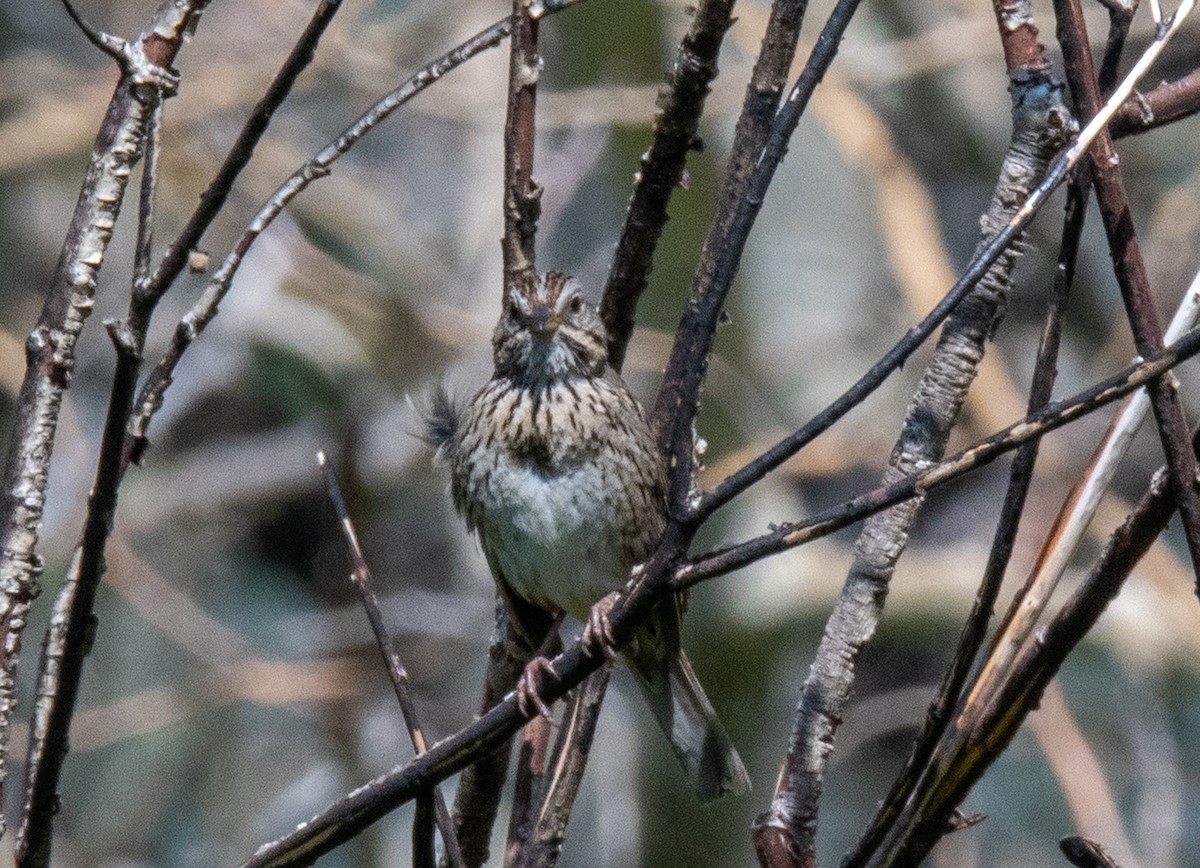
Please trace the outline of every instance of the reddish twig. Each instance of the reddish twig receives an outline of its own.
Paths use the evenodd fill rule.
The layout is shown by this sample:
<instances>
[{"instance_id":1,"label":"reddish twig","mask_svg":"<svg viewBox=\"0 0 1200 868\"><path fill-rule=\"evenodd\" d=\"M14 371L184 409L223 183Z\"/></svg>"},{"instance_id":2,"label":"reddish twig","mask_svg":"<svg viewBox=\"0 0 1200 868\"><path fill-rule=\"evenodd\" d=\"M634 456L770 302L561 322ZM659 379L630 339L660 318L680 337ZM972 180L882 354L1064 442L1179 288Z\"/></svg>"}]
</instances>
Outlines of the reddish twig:
<instances>
[{"instance_id":1,"label":"reddish twig","mask_svg":"<svg viewBox=\"0 0 1200 868\"><path fill-rule=\"evenodd\" d=\"M1097 195L1097 203L1108 238L1115 271L1137 350L1144 358L1163 346L1162 334L1111 137L1102 129L1091 148L1092 181ZM1172 479L1196 579L1196 592L1200 596L1200 490L1197 486L1197 466L1181 402L1172 379L1149 383L1147 388ZM1090 51L1086 27L1078 0L1055 0L1059 40L1063 50L1067 77L1082 117L1091 120L1100 110L1103 103Z\"/></svg>"},{"instance_id":2,"label":"reddish twig","mask_svg":"<svg viewBox=\"0 0 1200 868\"><path fill-rule=\"evenodd\" d=\"M535 116L537 85L543 65L538 49L538 18L531 13L532 0L513 0L512 27L508 93L504 138L505 152L503 207L504 233L502 240L503 266L503 287L507 288L522 279L530 279L536 275L535 254L535 237L540 208L541 190L532 177L536 126Z\"/></svg>"}]
</instances>

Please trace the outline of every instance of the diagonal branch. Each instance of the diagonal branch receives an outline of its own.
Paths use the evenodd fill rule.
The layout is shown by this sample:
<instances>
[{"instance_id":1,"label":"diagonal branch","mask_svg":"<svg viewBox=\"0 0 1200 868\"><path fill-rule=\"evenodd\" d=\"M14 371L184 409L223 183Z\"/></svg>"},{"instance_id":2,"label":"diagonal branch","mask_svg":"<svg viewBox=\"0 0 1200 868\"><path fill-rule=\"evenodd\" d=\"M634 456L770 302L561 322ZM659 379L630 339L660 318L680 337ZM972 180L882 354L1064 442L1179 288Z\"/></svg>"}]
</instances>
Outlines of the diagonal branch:
<instances>
[{"instance_id":1,"label":"diagonal branch","mask_svg":"<svg viewBox=\"0 0 1200 868\"><path fill-rule=\"evenodd\" d=\"M734 0L701 0L693 15L692 24L682 40L673 69L660 96L653 143L643 156L601 301L600 314L608 336L608 356L611 367L619 373L633 328L637 303L647 284L657 243L667 220L667 208L673 191L683 177L688 153L699 147L698 128L710 85L718 73L717 59L723 38L731 23Z\"/></svg>"},{"instance_id":2,"label":"diagonal branch","mask_svg":"<svg viewBox=\"0 0 1200 868\"><path fill-rule=\"evenodd\" d=\"M139 393L129 431L126 461L138 462L147 447L149 425L160 407L178 364L187 350L216 315L244 258L257 240L290 202L313 182L328 176L334 164L389 115L451 71L480 53L499 44L510 33L511 21L506 17L485 28L420 70L391 92L379 100L343 132L292 174L254 216L233 249L212 277L203 295L177 325L169 348L146 379ZM542 0L543 16L557 12L581 0Z\"/></svg>"},{"instance_id":3,"label":"diagonal branch","mask_svg":"<svg viewBox=\"0 0 1200 868\"><path fill-rule=\"evenodd\" d=\"M1148 278L1129 208L1116 153L1108 130L1101 130L1092 147L1092 180L1122 296L1138 353L1146 357L1163 346L1162 332L1154 305ZM1174 488L1196 580L1196 592L1200 596L1200 489L1197 485L1197 464L1178 392L1172 380L1150 383L1148 391ZM1103 105L1088 43L1086 27L1078 0L1056 0L1055 5L1067 77L1081 115L1091 120ZM1153 45L1162 45L1192 10L1193 0L1183 0L1170 27L1162 27Z\"/></svg>"},{"instance_id":4,"label":"diagonal branch","mask_svg":"<svg viewBox=\"0 0 1200 868\"><path fill-rule=\"evenodd\" d=\"M414 750L418 755L427 751L427 745L410 692L408 675L396 649L396 644L386 628L378 598L373 588L371 571L364 554L334 471L324 452L319 452L317 458L328 497L339 520L348 549L352 568L350 577L366 613L382 658L389 675ZM443 840L448 863L453 868L460 868L464 863L450 815L440 789L434 786L430 795L435 822Z\"/></svg>"},{"instance_id":5,"label":"diagonal branch","mask_svg":"<svg viewBox=\"0 0 1200 868\"><path fill-rule=\"evenodd\" d=\"M47 477L62 400L73 370L76 341L93 306L97 276L104 261L132 169L140 158L155 97L144 100L139 97L174 88L178 78L170 68L185 36L206 4L206 0L174 0L162 4L145 34L134 43L120 43L122 74L98 132L89 166L38 323L26 342L27 365L4 469L0 532L0 781L4 778L8 747L9 719L14 702L13 688L23 629L31 602L37 594L41 563L36 551L44 505Z\"/></svg>"},{"instance_id":6,"label":"diagonal branch","mask_svg":"<svg viewBox=\"0 0 1200 868\"><path fill-rule=\"evenodd\" d=\"M857 657L876 629L896 563L906 549L910 530L923 504L924 490L918 486L913 497L869 518L856 542L854 560L829 619L798 703L790 743L769 809L755 821L754 844L763 866L812 866L816 860L816 827L824 777L847 700L855 682ZM1015 245L1002 253L974 289L952 310L937 343L932 360L917 387L883 477L883 485L900 485L943 456L952 429L989 340L1002 320L1012 286L1011 273L1017 257ZM1070 115L1061 101L1060 88L1049 73L1027 2L995 4L1008 69L1012 104L1012 135L992 199L981 221L980 250L1016 216L1018 204L1028 198L1069 133Z\"/></svg>"},{"instance_id":7,"label":"diagonal branch","mask_svg":"<svg viewBox=\"0 0 1200 868\"><path fill-rule=\"evenodd\" d=\"M860 865L868 853L874 850L910 795L949 722L983 641L1013 549L1038 453L1039 439L1021 446L1013 460L1009 482L983 578L959 640L958 647L903 770L853 851L844 862L844 868ZM1057 268L1052 285L1046 319L1035 365L1027 408L1029 415L1044 407L1050 399L1057 371L1056 363L1062 330L1062 320L1073 281L1076 260L1083 228L1088 189L1076 176L1068 186L1068 196Z\"/></svg>"}]
</instances>

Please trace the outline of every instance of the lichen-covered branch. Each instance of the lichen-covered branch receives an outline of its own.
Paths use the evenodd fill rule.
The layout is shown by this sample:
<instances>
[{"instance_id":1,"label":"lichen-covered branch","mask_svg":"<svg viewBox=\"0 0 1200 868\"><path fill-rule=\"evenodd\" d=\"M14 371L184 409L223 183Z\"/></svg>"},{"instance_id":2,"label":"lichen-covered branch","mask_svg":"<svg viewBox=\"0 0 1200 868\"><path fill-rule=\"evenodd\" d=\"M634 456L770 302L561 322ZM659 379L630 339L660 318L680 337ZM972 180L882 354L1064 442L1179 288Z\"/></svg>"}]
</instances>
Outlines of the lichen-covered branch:
<instances>
[{"instance_id":1,"label":"lichen-covered branch","mask_svg":"<svg viewBox=\"0 0 1200 868\"><path fill-rule=\"evenodd\" d=\"M854 562L826 627L799 701L790 745L769 810L755 822L755 839L761 862L773 866L815 864L815 831L825 770L854 680L858 654L874 632L895 566L906 547L909 530L924 500L918 495L868 519L856 545ZM883 480L885 486L912 476L941 457L987 342L1002 318L1011 288L1011 270L1018 254L1011 248L1001 255L975 289L951 313L909 408ZM992 201L981 221L982 247L1007 224L1044 175L1052 158L1069 138L1070 115L1040 53L1028 9L1015 26L1011 16L1015 3L996 8L1006 49L1013 102L1013 136Z\"/></svg>"},{"instance_id":2,"label":"lichen-covered branch","mask_svg":"<svg viewBox=\"0 0 1200 868\"><path fill-rule=\"evenodd\" d=\"M36 551L49 467L63 395L69 386L73 368L76 341L92 308L98 273L103 264L133 167L141 156L148 121L160 89L172 89L177 80L170 68L187 30L194 25L207 0L172 0L161 5L143 36L129 43L107 37L106 49L118 56L122 73L99 130L88 169L39 320L26 342L27 364L5 465L0 513L0 781L5 774L15 674L28 609L37 592L41 563Z\"/></svg>"}]
</instances>

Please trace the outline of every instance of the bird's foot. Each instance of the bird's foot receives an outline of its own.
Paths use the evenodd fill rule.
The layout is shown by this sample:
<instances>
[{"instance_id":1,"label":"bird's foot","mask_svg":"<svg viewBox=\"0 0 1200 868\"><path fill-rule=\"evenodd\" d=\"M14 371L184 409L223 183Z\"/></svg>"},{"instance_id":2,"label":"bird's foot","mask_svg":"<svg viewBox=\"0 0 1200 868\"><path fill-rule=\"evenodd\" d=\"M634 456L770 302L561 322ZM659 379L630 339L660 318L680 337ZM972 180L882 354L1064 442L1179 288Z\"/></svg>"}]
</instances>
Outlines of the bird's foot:
<instances>
[{"instance_id":1,"label":"bird's foot","mask_svg":"<svg viewBox=\"0 0 1200 868\"><path fill-rule=\"evenodd\" d=\"M543 656L535 656L526 666L516 685L516 698L519 710L527 718L534 717L535 711L548 719L552 716L549 707L541 697L537 687L539 673L545 672L557 680L558 676L547 658Z\"/></svg>"},{"instance_id":2,"label":"bird's foot","mask_svg":"<svg viewBox=\"0 0 1200 868\"><path fill-rule=\"evenodd\" d=\"M596 603L590 611L581 637L582 647L592 658L603 654L610 662L616 659L616 645L611 626L610 615L619 596L619 592L612 592Z\"/></svg>"}]
</instances>

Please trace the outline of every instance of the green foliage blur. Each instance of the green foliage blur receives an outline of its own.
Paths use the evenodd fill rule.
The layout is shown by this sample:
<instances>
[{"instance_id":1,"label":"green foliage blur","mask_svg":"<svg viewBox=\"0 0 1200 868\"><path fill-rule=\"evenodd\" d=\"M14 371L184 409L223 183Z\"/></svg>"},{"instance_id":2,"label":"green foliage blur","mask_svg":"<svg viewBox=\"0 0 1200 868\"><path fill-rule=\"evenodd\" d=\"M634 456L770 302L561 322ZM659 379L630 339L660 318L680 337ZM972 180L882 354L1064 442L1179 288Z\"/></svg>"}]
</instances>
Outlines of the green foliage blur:
<instances>
[{"instance_id":1,"label":"green foliage blur","mask_svg":"<svg viewBox=\"0 0 1200 868\"><path fill-rule=\"evenodd\" d=\"M297 201L253 247L217 320L188 354L151 432L151 451L125 481L62 791L54 865L117 867L234 865L344 793L412 756L390 685L348 581L346 552L316 472L315 451L326 449L338 469L431 741L455 732L475 715L493 610L488 568L451 508L445 482L416 438L419 407L440 381L466 396L490 374L490 331L499 308L503 99L507 49L495 49L458 70L393 116ZM801 125L752 235L706 387L700 420L710 483L818 411L865 370L947 289L935 267L912 280L897 273L896 249L927 243L905 231L926 223L937 231L927 256L959 268L968 260L1008 136L1007 82L991 10L983 3L880 1L862 8L829 79ZM811 657L851 556L855 528L693 591L684 643L750 768L755 792L705 809L695 805L667 747L624 674L611 693L561 863L565 866L721 866L753 863L747 827L767 805ZM1060 677L1066 701L1100 771L1082 804L1114 803L1120 823L1101 840L1126 866L1185 866L1200 846L1200 612L1173 528ZM688 22L684 1L592 0L544 22L536 177L545 186L538 264L574 273L598 296L655 110L655 97ZM819 840L822 864L838 864L898 771L954 646L985 561L1007 476L1004 461L932 496L897 572L881 631L866 651L826 786ZM0 23L0 428L7 433L24 364L22 346L39 310L116 73L52 2L2 0ZM506 13L505 2L349 0L203 244L215 269L260 204L295 168L414 70ZM180 228L313 7L298 0L214 2L180 56L181 92L166 105L157 239L160 251ZM768 10L765 0L745 0L728 40L687 186L676 193L626 370L635 393L652 398L702 244L734 123ZM132 207L127 206L103 272L58 435L43 539L44 589L25 639L18 721L27 721L39 640L81 524L114 362L100 320L124 313L131 273ZM1075 813L1050 760L1078 783L1085 754L1026 728L963 806L989 819L939 845L932 866L1062 865L1055 842L1101 816ZM861 409L706 527L696 548L741 539L874 486L928 353L921 353ZM1194 120L1119 146L1159 305L1171 311L1198 268L1200 192ZM1061 221L1057 198L1032 228L1016 294L955 440L961 446L1021 416ZM1088 226L1056 394L1070 394L1126 365L1133 352L1098 220ZM1008 581L1017 585L1110 416L1102 412L1047 439ZM1162 460L1155 436L1142 432L1068 584L1074 584ZM321 866L384 866L410 862L411 805L320 862ZM152 364L208 277L185 274L159 308L146 353ZM79 1L97 27L132 38L147 24L154 2ZM1200 47L1200 29L1191 23L1153 80L1184 73ZM900 202L907 219L888 224L889 172L907 173L923 196ZM807 13L801 58L832 4L816 3ZM1194 366L1180 371L1186 405L1199 406ZM20 768L3 792L9 818L18 815ZM1089 7L1094 45L1101 46L1107 14ZM1130 43L1131 58L1149 38L1144 14ZM1048 4L1038 7L1045 42L1054 32ZM492 855L501 864L503 813Z\"/></svg>"}]
</instances>

